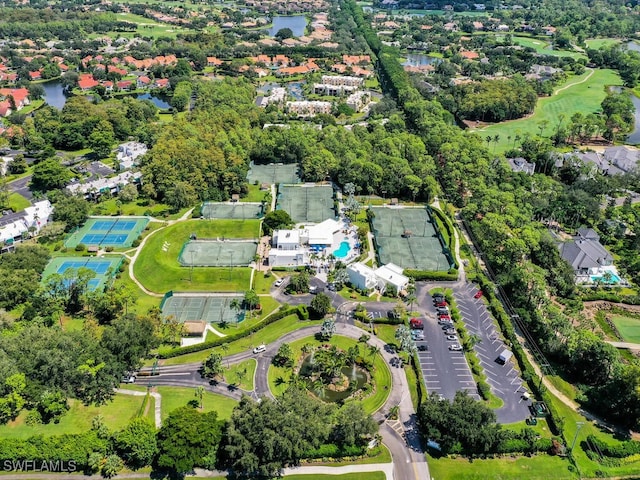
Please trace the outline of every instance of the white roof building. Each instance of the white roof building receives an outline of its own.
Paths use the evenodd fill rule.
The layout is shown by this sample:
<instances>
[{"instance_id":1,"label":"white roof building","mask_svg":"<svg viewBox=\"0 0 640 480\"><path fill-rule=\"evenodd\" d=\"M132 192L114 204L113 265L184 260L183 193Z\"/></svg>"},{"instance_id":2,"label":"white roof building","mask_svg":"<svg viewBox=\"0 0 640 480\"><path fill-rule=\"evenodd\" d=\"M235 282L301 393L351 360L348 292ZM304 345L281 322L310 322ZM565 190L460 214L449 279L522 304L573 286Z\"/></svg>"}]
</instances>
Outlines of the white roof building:
<instances>
[{"instance_id":1,"label":"white roof building","mask_svg":"<svg viewBox=\"0 0 640 480\"><path fill-rule=\"evenodd\" d=\"M0 227L0 242L14 243L22 240L23 236L28 233L30 229L33 229L33 233L37 234L43 226L47 224L53 210L51 203L47 199L34 204L11 218L12 221Z\"/></svg>"},{"instance_id":2,"label":"white roof building","mask_svg":"<svg viewBox=\"0 0 640 480\"><path fill-rule=\"evenodd\" d=\"M306 227L301 236L301 241L310 245L321 245L325 246L333 244L333 235L342 229L341 223L333 219L328 219L316 225Z\"/></svg>"},{"instance_id":3,"label":"white roof building","mask_svg":"<svg viewBox=\"0 0 640 480\"><path fill-rule=\"evenodd\" d=\"M409 283L409 278L403 275L403 269L395 264L390 263L374 270L366 265L361 263L354 263L347 266L347 271L350 283L357 289L366 289L368 290L377 289L382 293L389 291L396 294L406 289Z\"/></svg>"},{"instance_id":4,"label":"white roof building","mask_svg":"<svg viewBox=\"0 0 640 480\"><path fill-rule=\"evenodd\" d=\"M142 173L127 171L116 176L108 178L103 178L85 183L78 183L67 185L67 190L73 193L82 193L85 198L97 198L108 191L113 194L118 193L121 188L127 184L139 182L142 177Z\"/></svg>"},{"instance_id":5,"label":"white roof building","mask_svg":"<svg viewBox=\"0 0 640 480\"><path fill-rule=\"evenodd\" d=\"M119 145L118 149L117 160L121 171L130 169L137 164L136 160L141 156L145 154L148 150L147 146L145 144L138 142L130 142Z\"/></svg>"},{"instance_id":6,"label":"white roof building","mask_svg":"<svg viewBox=\"0 0 640 480\"><path fill-rule=\"evenodd\" d=\"M272 245L275 249L282 250L298 250L300 246L300 231L295 229L291 230L276 230L273 232Z\"/></svg>"}]
</instances>

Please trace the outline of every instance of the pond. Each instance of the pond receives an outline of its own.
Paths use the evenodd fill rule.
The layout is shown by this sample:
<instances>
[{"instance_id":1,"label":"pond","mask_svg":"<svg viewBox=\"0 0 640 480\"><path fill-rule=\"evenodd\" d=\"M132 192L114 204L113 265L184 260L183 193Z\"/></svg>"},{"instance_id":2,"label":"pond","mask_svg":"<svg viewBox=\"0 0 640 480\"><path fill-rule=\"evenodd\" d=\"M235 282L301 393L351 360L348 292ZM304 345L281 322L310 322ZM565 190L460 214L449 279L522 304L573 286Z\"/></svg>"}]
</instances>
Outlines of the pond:
<instances>
[{"instance_id":1,"label":"pond","mask_svg":"<svg viewBox=\"0 0 640 480\"><path fill-rule=\"evenodd\" d=\"M634 129L632 133L626 138L626 143L631 144L640 144L640 98L636 97L635 95L631 95L631 99L635 108L635 120Z\"/></svg>"},{"instance_id":2,"label":"pond","mask_svg":"<svg viewBox=\"0 0 640 480\"><path fill-rule=\"evenodd\" d=\"M274 16L272 20L272 27L267 31L271 37L275 37L276 33L283 28L288 28L292 30L294 37L299 37L304 35L307 22L306 16L302 15L297 15L293 16Z\"/></svg>"},{"instance_id":3,"label":"pond","mask_svg":"<svg viewBox=\"0 0 640 480\"><path fill-rule=\"evenodd\" d=\"M63 108L67 100L71 95L65 94L60 78L41 83L45 91L44 99L47 104L59 110ZM141 100L150 100L160 109L166 109L170 108L167 97L154 95L150 93L145 93L143 94L135 94L135 98ZM92 100L92 96L87 96L88 100Z\"/></svg>"},{"instance_id":4,"label":"pond","mask_svg":"<svg viewBox=\"0 0 640 480\"><path fill-rule=\"evenodd\" d=\"M402 66L421 66L433 64L438 58L423 54L408 54L406 59Z\"/></svg>"},{"instance_id":5,"label":"pond","mask_svg":"<svg viewBox=\"0 0 640 480\"><path fill-rule=\"evenodd\" d=\"M325 387L318 397L327 402L338 402L346 399L352 395L367 383L367 373L354 364L351 366L346 366L341 369L341 373L349 380L349 387L342 391L338 391ZM310 378L314 370L314 354L312 353L303 360L300 370L300 375L306 378L309 383L311 383Z\"/></svg>"},{"instance_id":6,"label":"pond","mask_svg":"<svg viewBox=\"0 0 640 480\"><path fill-rule=\"evenodd\" d=\"M41 84L44 89L45 94L44 97L45 103L59 110L63 108L67 100L67 96L64 92L62 85L59 79L47 81Z\"/></svg>"},{"instance_id":7,"label":"pond","mask_svg":"<svg viewBox=\"0 0 640 480\"><path fill-rule=\"evenodd\" d=\"M640 52L640 43L639 43L635 41L631 41L627 43L627 46L628 50Z\"/></svg>"}]
</instances>

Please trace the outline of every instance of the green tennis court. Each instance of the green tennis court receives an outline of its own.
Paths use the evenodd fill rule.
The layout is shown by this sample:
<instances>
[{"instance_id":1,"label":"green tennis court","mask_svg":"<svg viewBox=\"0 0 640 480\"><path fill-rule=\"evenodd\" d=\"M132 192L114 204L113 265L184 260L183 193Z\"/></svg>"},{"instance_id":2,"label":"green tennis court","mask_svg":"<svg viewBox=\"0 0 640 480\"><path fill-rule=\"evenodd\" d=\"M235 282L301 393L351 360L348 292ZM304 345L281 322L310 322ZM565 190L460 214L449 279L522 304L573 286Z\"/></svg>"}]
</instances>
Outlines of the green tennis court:
<instances>
[{"instance_id":1,"label":"green tennis court","mask_svg":"<svg viewBox=\"0 0 640 480\"><path fill-rule=\"evenodd\" d=\"M305 185L279 185L278 191L276 210L285 210L291 217L295 223L319 223L325 220L336 218L336 213L334 209L333 188L329 185L303 184Z\"/></svg>"},{"instance_id":2,"label":"green tennis court","mask_svg":"<svg viewBox=\"0 0 640 480\"><path fill-rule=\"evenodd\" d=\"M88 281L88 288L92 291L102 289L108 280L114 277L117 272L123 260L122 256L97 257L56 257L51 260L46 267L42 275L42 282L46 283L48 277L54 274L63 274L71 269L76 271L80 268L85 268L95 271L95 277Z\"/></svg>"},{"instance_id":3,"label":"green tennis court","mask_svg":"<svg viewBox=\"0 0 640 480\"><path fill-rule=\"evenodd\" d=\"M249 183L254 183L285 184L296 184L301 182L301 179L298 173L298 164L257 164L250 163L250 169L247 175L247 179Z\"/></svg>"},{"instance_id":4,"label":"green tennis court","mask_svg":"<svg viewBox=\"0 0 640 480\"><path fill-rule=\"evenodd\" d=\"M232 323L241 322L245 316L242 306L243 294L225 294L227 295L213 294L209 295L203 294L192 294L176 292L166 296L161 305L162 314L165 316L172 316L180 322L191 321L204 321L208 323L218 323L223 322Z\"/></svg>"},{"instance_id":5,"label":"green tennis court","mask_svg":"<svg viewBox=\"0 0 640 480\"><path fill-rule=\"evenodd\" d=\"M393 263L407 269L426 271L448 271L451 267L447 257L443 251L443 247L438 236L435 224L425 208L404 208L370 207L373 214L372 227L377 253L381 264Z\"/></svg>"},{"instance_id":6,"label":"green tennis court","mask_svg":"<svg viewBox=\"0 0 640 480\"><path fill-rule=\"evenodd\" d=\"M114 217L112 218L94 217L88 219L84 225L68 237L65 242L65 246L69 248L74 248L79 244L104 247L106 246L121 247L130 247L134 241L144 229L149 221L149 218L139 217Z\"/></svg>"},{"instance_id":7,"label":"green tennis court","mask_svg":"<svg viewBox=\"0 0 640 480\"><path fill-rule=\"evenodd\" d=\"M206 219L261 219L264 215L264 206L260 203L234 202L205 202L201 210L201 216Z\"/></svg>"},{"instance_id":8,"label":"green tennis court","mask_svg":"<svg viewBox=\"0 0 640 480\"><path fill-rule=\"evenodd\" d=\"M179 263L183 266L248 266L253 261L257 251L257 242L253 240L228 240L207 239L203 240L191 240L185 243L178 257Z\"/></svg>"}]
</instances>

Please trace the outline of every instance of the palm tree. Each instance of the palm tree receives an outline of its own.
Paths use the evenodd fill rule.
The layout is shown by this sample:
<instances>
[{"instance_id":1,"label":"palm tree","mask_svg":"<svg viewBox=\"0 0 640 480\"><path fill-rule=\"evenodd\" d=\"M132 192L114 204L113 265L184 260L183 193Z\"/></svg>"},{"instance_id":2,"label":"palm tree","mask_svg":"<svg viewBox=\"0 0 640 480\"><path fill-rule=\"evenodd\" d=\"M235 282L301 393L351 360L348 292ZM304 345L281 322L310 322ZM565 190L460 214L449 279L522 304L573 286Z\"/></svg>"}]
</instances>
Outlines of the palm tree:
<instances>
[{"instance_id":1,"label":"palm tree","mask_svg":"<svg viewBox=\"0 0 640 480\"><path fill-rule=\"evenodd\" d=\"M244 380L247 376L247 371L246 367L243 369L241 369L237 370L236 374L238 381L238 385L241 386Z\"/></svg>"},{"instance_id":2,"label":"palm tree","mask_svg":"<svg viewBox=\"0 0 640 480\"><path fill-rule=\"evenodd\" d=\"M373 358L381 351L379 347L375 345L370 345L368 349L368 352L371 358Z\"/></svg>"}]
</instances>

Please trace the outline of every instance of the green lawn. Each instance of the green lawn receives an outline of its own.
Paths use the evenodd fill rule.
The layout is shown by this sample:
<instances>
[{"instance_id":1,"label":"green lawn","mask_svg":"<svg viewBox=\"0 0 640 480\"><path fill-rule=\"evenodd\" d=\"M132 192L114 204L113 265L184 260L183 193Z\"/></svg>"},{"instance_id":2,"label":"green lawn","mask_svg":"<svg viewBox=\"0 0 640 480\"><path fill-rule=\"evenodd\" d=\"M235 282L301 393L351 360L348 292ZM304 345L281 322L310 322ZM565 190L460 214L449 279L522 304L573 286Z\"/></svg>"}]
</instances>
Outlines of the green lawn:
<instances>
[{"instance_id":1,"label":"green lawn","mask_svg":"<svg viewBox=\"0 0 640 480\"><path fill-rule=\"evenodd\" d=\"M146 288L157 293L164 293L169 290L188 291L243 291L248 289L251 269L245 267L227 268L199 267L192 269L179 266L178 256L184 244L194 232L198 238L257 238L259 226L259 220L201 220L197 219L177 223L155 233L148 239L135 264L134 271L136 276Z\"/></svg>"},{"instance_id":2,"label":"green lawn","mask_svg":"<svg viewBox=\"0 0 640 480\"><path fill-rule=\"evenodd\" d=\"M513 43L521 46L535 49L538 54L545 55L549 55L561 57L586 58L584 54L576 51L558 50L552 49L550 41L548 39L539 37L515 36L513 38Z\"/></svg>"},{"instance_id":3,"label":"green lawn","mask_svg":"<svg viewBox=\"0 0 640 480\"><path fill-rule=\"evenodd\" d=\"M272 285L276 280L276 276L272 275L265 277L264 272L255 271L253 278L253 290L258 294L268 294ZM282 278L284 277L283 272L277 272L278 277Z\"/></svg>"},{"instance_id":4,"label":"green lawn","mask_svg":"<svg viewBox=\"0 0 640 480\"><path fill-rule=\"evenodd\" d=\"M254 377L257 366L257 361L254 359L249 359L240 363L230 365L230 368L226 370L224 374L226 382L232 384L236 385L242 389L250 391L254 389ZM246 371L245 378L241 380L240 376L238 376L238 371Z\"/></svg>"},{"instance_id":5,"label":"green lawn","mask_svg":"<svg viewBox=\"0 0 640 480\"><path fill-rule=\"evenodd\" d=\"M147 215L163 219L174 219L178 218L188 210L184 209L177 212L172 212L169 206L165 204L152 202L152 203L145 199L140 199L127 203L123 203L119 208L116 204L117 198L111 198L94 204L91 212L92 215L139 215Z\"/></svg>"},{"instance_id":6,"label":"green lawn","mask_svg":"<svg viewBox=\"0 0 640 480\"><path fill-rule=\"evenodd\" d=\"M185 406L192 400L196 399L195 394L195 388L159 386L156 391L162 395L161 404L161 413L162 419L166 419L170 412L178 408ZM218 419L230 419L233 408L239 403L229 397L205 391L203 398L203 411L207 412L214 410L218 413Z\"/></svg>"},{"instance_id":7,"label":"green lawn","mask_svg":"<svg viewBox=\"0 0 640 480\"><path fill-rule=\"evenodd\" d=\"M138 287L139 286L130 279L128 266L124 272L118 274L115 283L117 285L124 285L134 293L136 298L136 302L133 306L129 307L131 310L140 314L144 314L149 311L150 308L155 307L159 307L162 299L159 297L154 297L147 294Z\"/></svg>"},{"instance_id":8,"label":"green lawn","mask_svg":"<svg viewBox=\"0 0 640 480\"><path fill-rule=\"evenodd\" d=\"M8 200L9 206L14 212L18 212L23 210L32 204L24 197L17 193L10 193Z\"/></svg>"},{"instance_id":9,"label":"green lawn","mask_svg":"<svg viewBox=\"0 0 640 480\"><path fill-rule=\"evenodd\" d=\"M318 474L304 475L302 474L288 475L284 478L288 480L360 480L385 480L386 477L384 472L363 472L359 473L351 473L339 475L328 475Z\"/></svg>"},{"instance_id":10,"label":"green lawn","mask_svg":"<svg viewBox=\"0 0 640 480\"><path fill-rule=\"evenodd\" d=\"M244 351L249 350L262 343L267 344L276 340L285 334L303 327L315 325L319 325L321 321L300 321L296 314L292 314L267 326L256 333L228 344L229 350L225 351L220 347L171 358L162 361L162 365L173 365L194 362L200 362L207 358L212 351L218 352L224 355L230 355Z\"/></svg>"},{"instance_id":11,"label":"green lawn","mask_svg":"<svg viewBox=\"0 0 640 480\"><path fill-rule=\"evenodd\" d=\"M616 38L599 38L597 39L589 39L585 41L587 48L595 49L599 49L603 47L608 47L620 43L621 40Z\"/></svg>"},{"instance_id":12,"label":"green lawn","mask_svg":"<svg viewBox=\"0 0 640 480\"><path fill-rule=\"evenodd\" d=\"M441 458L437 459L429 457L428 462L431 477L440 480L523 480L573 479L578 477L568 470L569 461L556 456L538 455L533 457L503 458L482 460L478 459L472 461L464 458L453 459L449 458Z\"/></svg>"},{"instance_id":13,"label":"green lawn","mask_svg":"<svg viewBox=\"0 0 640 480\"><path fill-rule=\"evenodd\" d=\"M365 410L370 413L377 411L385 402L390 392L392 381L390 369L379 353L374 359L374 367L373 378L375 386L375 392L367 397L361 402ZM270 390L277 396L283 393L288 387L288 383L291 377L291 369L287 368L278 367L271 365L268 371L268 381ZM327 343L327 342L316 340L314 336L310 336L290 343L294 358L298 359L302 357L302 349L305 344L309 344L316 347ZM354 345L360 345L365 357L368 358L368 354L364 349L363 344L359 344L356 340L338 335L334 335L328 343L338 346L341 350L345 350Z\"/></svg>"},{"instance_id":14,"label":"green lawn","mask_svg":"<svg viewBox=\"0 0 640 480\"><path fill-rule=\"evenodd\" d=\"M271 192L267 189L266 191L260 190L260 185L248 184L248 192L246 197L241 198L240 202L260 202L265 199L265 195Z\"/></svg>"},{"instance_id":15,"label":"green lawn","mask_svg":"<svg viewBox=\"0 0 640 480\"><path fill-rule=\"evenodd\" d=\"M60 420L58 424L51 423L44 425L28 426L25 421L28 412L24 409L15 420L0 426L0 438L27 438L34 435L42 435L46 436L87 432L91 427L93 418L99 415L103 417L106 425L112 430L118 430L122 428L133 418L138 415L144 402L145 397L120 394L116 394L113 401L98 407L93 405L85 406L79 401L73 399L69 400L70 409ZM147 417L152 419L154 400L150 399L150 405Z\"/></svg>"},{"instance_id":16,"label":"green lawn","mask_svg":"<svg viewBox=\"0 0 640 480\"><path fill-rule=\"evenodd\" d=\"M565 114L565 126L569 121L571 116L578 111L584 114L596 112L600 109L600 105L606 94L606 87L610 85L621 85L620 77L616 72L606 69L595 69L592 75L589 70L583 75L569 78L560 88L567 88L552 96L539 99L533 114L526 118L499 123L484 128L473 130L482 137L499 135L500 141L496 144L491 144L489 148L501 153L512 147L517 135L523 138L526 134L535 135L540 134L539 124L544 121L548 122L542 136L551 136L558 123L558 115Z\"/></svg>"},{"instance_id":17,"label":"green lawn","mask_svg":"<svg viewBox=\"0 0 640 480\"><path fill-rule=\"evenodd\" d=\"M610 317L625 342L640 343L640 319L638 318L619 315L614 315Z\"/></svg>"}]
</instances>

